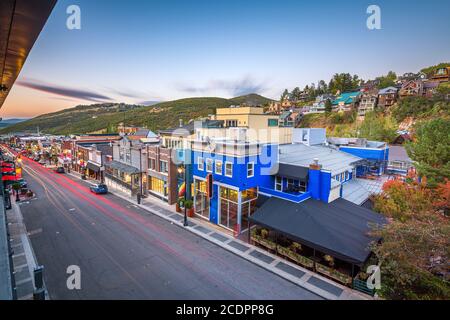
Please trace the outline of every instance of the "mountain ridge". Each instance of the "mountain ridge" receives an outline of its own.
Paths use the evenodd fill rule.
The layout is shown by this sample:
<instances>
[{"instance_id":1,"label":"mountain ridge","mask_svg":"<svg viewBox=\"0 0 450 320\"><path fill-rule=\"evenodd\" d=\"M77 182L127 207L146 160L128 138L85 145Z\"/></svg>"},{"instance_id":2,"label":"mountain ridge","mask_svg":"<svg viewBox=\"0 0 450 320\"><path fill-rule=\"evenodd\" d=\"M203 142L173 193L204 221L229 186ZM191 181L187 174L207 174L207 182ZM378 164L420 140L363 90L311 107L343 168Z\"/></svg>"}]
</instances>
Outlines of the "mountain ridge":
<instances>
[{"instance_id":1,"label":"mountain ridge","mask_svg":"<svg viewBox=\"0 0 450 320\"><path fill-rule=\"evenodd\" d=\"M0 134L5 134L13 132L36 132L37 127L44 133L65 135L72 134L82 134L101 131L113 133L120 122L126 125L145 126L152 130L157 130L177 126L179 118L186 122L198 118L205 117L215 112L215 109L232 105L246 104L253 105L266 105L274 100L255 94L249 94L228 99L216 97L194 97L162 102L150 106L138 105L131 105L123 103L109 103L86 105L81 105L38 116L0 130Z\"/></svg>"}]
</instances>

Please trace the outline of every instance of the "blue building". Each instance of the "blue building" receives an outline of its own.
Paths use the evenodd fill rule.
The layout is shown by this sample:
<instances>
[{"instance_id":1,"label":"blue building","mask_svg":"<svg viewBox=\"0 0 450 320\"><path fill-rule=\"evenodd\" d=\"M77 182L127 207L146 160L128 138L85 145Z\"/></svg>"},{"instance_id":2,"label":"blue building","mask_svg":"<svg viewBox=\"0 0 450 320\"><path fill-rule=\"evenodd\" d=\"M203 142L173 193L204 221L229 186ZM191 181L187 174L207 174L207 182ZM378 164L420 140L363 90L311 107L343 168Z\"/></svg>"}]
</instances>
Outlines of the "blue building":
<instances>
[{"instance_id":1,"label":"blue building","mask_svg":"<svg viewBox=\"0 0 450 320\"><path fill-rule=\"evenodd\" d=\"M192 166L194 206L196 215L238 234L247 230L249 226L248 219L256 211L258 204L269 198L274 197L297 203L310 199L318 200L324 203L329 203L341 197L343 185L352 179L356 174L357 164L363 160L359 157L323 146L308 146L300 144L277 145L227 139L205 139L194 141L192 149ZM207 178L209 174L212 179L213 190L211 199L207 194Z\"/></svg>"},{"instance_id":2,"label":"blue building","mask_svg":"<svg viewBox=\"0 0 450 320\"><path fill-rule=\"evenodd\" d=\"M360 177L368 175L381 175L386 172L389 159L389 148L388 143L376 141L368 141L367 139L353 138L332 138L328 138L328 142L330 145L335 147L339 150L361 158L366 161L361 162L356 171L357 176Z\"/></svg>"}]
</instances>

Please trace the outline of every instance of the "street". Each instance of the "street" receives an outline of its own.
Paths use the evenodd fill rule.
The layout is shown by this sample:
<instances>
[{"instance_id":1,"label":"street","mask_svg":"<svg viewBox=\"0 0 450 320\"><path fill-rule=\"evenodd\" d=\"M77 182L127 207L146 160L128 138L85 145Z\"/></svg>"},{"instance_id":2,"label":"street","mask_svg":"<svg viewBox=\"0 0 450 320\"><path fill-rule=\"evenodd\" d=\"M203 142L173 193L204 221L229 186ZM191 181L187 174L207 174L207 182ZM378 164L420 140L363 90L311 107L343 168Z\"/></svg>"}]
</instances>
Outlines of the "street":
<instances>
[{"instance_id":1,"label":"street","mask_svg":"<svg viewBox=\"0 0 450 320\"><path fill-rule=\"evenodd\" d=\"M24 176L31 190L36 193L37 199L22 203L20 206L38 263L45 266L45 281L51 299L260 299L320 299L320 297L225 250L122 199L111 194L101 196L90 193L86 184L68 175L60 175L26 158L24 162ZM68 290L66 283L68 277L67 268L72 265L79 266L81 271L81 290Z\"/></svg>"}]
</instances>

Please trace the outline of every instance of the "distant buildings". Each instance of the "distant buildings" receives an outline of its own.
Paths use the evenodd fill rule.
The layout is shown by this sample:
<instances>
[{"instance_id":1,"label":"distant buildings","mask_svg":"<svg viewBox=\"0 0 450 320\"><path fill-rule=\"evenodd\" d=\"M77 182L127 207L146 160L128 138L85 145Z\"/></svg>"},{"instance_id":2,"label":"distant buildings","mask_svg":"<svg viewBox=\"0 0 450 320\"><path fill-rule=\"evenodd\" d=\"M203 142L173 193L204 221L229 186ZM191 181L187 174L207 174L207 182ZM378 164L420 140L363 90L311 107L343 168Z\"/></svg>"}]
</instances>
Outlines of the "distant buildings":
<instances>
[{"instance_id":1,"label":"distant buildings","mask_svg":"<svg viewBox=\"0 0 450 320\"><path fill-rule=\"evenodd\" d=\"M333 111L349 111L353 110L357 108L359 104L361 95L361 92L347 92L339 95L336 99L332 101L332 105Z\"/></svg>"},{"instance_id":2,"label":"distant buildings","mask_svg":"<svg viewBox=\"0 0 450 320\"><path fill-rule=\"evenodd\" d=\"M430 81L436 81L440 83L445 82L449 82L450 80L450 67L447 67L443 68L438 68L430 79Z\"/></svg>"},{"instance_id":3,"label":"distant buildings","mask_svg":"<svg viewBox=\"0 0 450 320\"><path fill-rule=\"evenodd\" d=\"M389 87L379 90L378 95L378 102L377 106L381 109L383 109L391 107L397 101L398 93L398 89L395 87Z\"/></svg>"},{"instance_id":4,"label":"distant buildings","mask_svg":"<svg viewBox=\"0 0 450 320\"><path fill-rule=\"evenodd\" d=\"M378 99L378 90L371 90L373 91L368 91L363 93L361 96L360 102L358 106L358 116L360 117L364 117L367 112L369 112L374 111L377 105Z\"/></svg>"}]
</instances>

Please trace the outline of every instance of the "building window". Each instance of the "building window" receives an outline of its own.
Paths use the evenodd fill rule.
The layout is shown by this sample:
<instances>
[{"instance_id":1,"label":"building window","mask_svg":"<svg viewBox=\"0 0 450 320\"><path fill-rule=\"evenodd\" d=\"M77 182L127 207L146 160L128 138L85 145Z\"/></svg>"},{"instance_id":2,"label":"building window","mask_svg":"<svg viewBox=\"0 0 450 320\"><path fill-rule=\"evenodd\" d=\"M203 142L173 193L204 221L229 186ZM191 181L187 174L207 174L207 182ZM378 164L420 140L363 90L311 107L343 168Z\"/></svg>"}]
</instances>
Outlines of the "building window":
<instances>
[{"instance_id":1,"label":"building window","mask_svg":"<svg viewBox=\"0 0 450 320\"><path fill-rule=\"evenodd\" d=\"M132 150L128 149L126 151L126 159L125 161L129 163L131 163L131 151Z\"/></svg>"},{"instance_id":2,"label":"building window","mask_svg":"<svg viewBox=\"0 0 450 320\"><path fill-rule=\"evenodd\" d=\"M206 159L206 171L208 172L212 172L213 170L213 160L211 159Z\"/></svg>"},{"instance_id":3,"label":"building window","mask_svg":"<svg viewBox=\"0 0 450 320\"><path fill-rule=\"evenodd\" d=\"M149 190L164 196L167 196L168 192L167 191L167 185L164 181L154 177L149 177L148 184L148 186Z\"/></svg>"},{"instance_id":4,"label":"building window","mask_svg":"<svg viewBox=\"0 0 450 320\"><path fill-rule=\"evenodd\" d=\"M289 190L293 190L294 188L294 179L287 179L287 189Z\"/></svg>"},{"instance_id":5,"label":"building window","mask_svg":"<svg viewBox=\"0 0 450 320\"><path fill-rule=\"evenodd\" d=\"M202 157L198 157L197 163L198 167L198 170L203 171L204 169L204 159Z\"/></svg>"},{"instance_id":6,"label":"building window","mask_svg":"<svg viewBox=\"0 0 450 320\"><path fill-rule=\"evenodd\" d=\"M119 160L124 161L124 152L123 148L119 148Z\"/></svg>"},{"instance_id":7,"label":"building window","mask_svg":"<svg viewBox=\"0 0 450 320\"><path fill-rule=\"evenodd\" d=\"M268 126L271 127L277 127L278 125L278 119L268 119Z\"/></svg>"},{"instance_id":8,"label":"building window","mask_svg":"<svg viewBox=\"0 0 450 320\"><path fill-rule=\"evenodd\" d=\"M167 173L168 173L168 165L167 161L164 161L160 160L160 172Z\"/></svg>"},{"instance_id":9,"label":"building window","mask_svg":"<svg viewBox=\"0 0 450 320\"><path fill-rule=\"evenodd\" d=\"M299 181L299 188L298 186L299 192L306 192L307 190L307 182L303 181Z\"/></svg>"},{"instance_id":10,"label":"building window","mask_svg":"<svg viewBox=\"0 0 450 320\"><path fill-rule=\"evenodd\" d=\"M275 190L278 191L282 191L282 178L278 176L276 176L275 179Z\"/></svg>"},{"instance_id":11,"label":"building window","mask_svg":"<svg viewBox=\"0 0 450 320\"><path fill-rule=\"evenodd\" d=\"M154 159L149 159L149 169L152 170L156 170L156 160Z\"/></svg>"},{"instance_id":12,"label":"building window","mask_svg":"<svg viewBox=\"0 0 450 320\"><path fill-rule=\"evenodd\" d=\"M232 177L233 173L233 169L232 164L231 162L226 162L225 165L225 176L230 177Z\"/></svg>"},{"instance_id":13,"label":"building window","mask_svg":"<svg viewBox=\"0 0 450 320\"><path fill-rule=\"evenodd\" d=\"M216 161L215 164L215 173L221 175L222 173L223 168L222 168L223 166L222 161Z\"/></svg>"},{"instance_id":14,"label":"building window","mask_svg":"<svg viewBox=\"0 0 450 320\"><path fill-rule=\"evenodd\" d=\"M255 163L251 162L247 164L247 178L253 177L254 175L254 164Z\"/></svg>"},{"instance_id":15,"label":"building window","mask_svg":"<svg viewBox=\"0 0 450 320\"><path fill-rule=\"evenodd\" d=\"M238 125L238 121L236 120L226 120L226 127L237 127Z\"/></svg>"}]
</instances>

